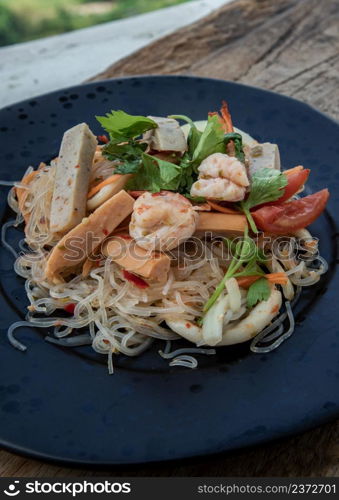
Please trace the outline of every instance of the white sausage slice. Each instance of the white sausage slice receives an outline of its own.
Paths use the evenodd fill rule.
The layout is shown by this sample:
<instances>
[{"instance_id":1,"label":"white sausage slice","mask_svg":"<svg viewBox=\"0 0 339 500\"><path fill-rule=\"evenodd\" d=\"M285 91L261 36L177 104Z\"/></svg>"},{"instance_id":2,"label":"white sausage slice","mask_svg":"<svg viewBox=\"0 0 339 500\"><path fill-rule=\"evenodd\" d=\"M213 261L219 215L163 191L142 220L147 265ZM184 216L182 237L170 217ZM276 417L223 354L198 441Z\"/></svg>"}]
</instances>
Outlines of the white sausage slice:
<instances>
[{"instance_id":1,"label":"white sausage slice","mask_svg":"<svg viewBox=\"0 0 339 500\"><path fill-rule=\"evenodd\" d=\"M280 171L281 167L279 148L278 148L277 144L269 143L265 143L259 144L251 148L249 156L249 172L250 178L258 171L264 168L276 169ZM260 154L255 154L256 149Z\"/></svg>"},{"instance_id":2,"label":"white sausage slice","mask_svg":"<svg viewBox=\"0 0 339 500\"><path fill-rule=\"evenodd\" d=\"M159 151L172 151L181 152L186 151L187 145L184 133L179 124L175 119L160 117L149 116L149 118L157 123L158 127L144 134L144 139L148 141L152 149Z\"/></svg>"},{"instance_id":3,"label":"white sausage slice","mask_svg":"<svg viewBox=\"0 0 339 500\"><path fill-rule=\"evenodd\" d=\"M80 223L86 212L86 207L90 170L91 170L97 143L97 139L90 130L87 124L82 123L65 132L61 145L56 170L56 175L51 208L50 227L52 232L65 233Z\"/></svg>"}]
</instances>

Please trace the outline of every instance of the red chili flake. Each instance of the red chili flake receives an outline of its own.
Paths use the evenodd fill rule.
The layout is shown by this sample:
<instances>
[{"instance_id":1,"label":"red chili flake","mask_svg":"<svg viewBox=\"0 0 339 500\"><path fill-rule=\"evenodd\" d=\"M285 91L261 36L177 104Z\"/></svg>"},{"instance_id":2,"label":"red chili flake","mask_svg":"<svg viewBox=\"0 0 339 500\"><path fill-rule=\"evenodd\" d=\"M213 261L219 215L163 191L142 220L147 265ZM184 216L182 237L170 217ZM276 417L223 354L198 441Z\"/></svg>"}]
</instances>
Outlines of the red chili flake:
<instances>
[{"instance_id":1,"label":"red chili flake","mask_svg":"<svg viewBox=\"0 0 339 500\"><path fill-rule=\"evenodd\" d=\"M74 312L76 305L75 303L69 303L64 306L64 310L67 312L71 314L74 314Z\"/></svg>"},{"instance_id":2,"label":"red chili flake","mask_svg":"<svg viewBox=\"0 0 339 500\"><path fill-rule=\"evenodd\" d=\"M160 191L160 192L153 193L152 196L153 197L163 196L163 192Z\"/></svg>"},{"instance_id":3,"label":"red chili flake","mask_svg":"<svg viewBox=\"0 0 339 500\"><path fill-rule=\"evenodd\" d=\"M106 236L110 233L109 232L108 230L104 228L105 229L102 229L103 234Z\"/></svg>"},{"instance_id":4,"label":"red chili flake","mask_svg":"<svg viewBox=\"0 0 339 500\"><path fill-rule=\"evenodd\" d=\"M81 167L79 166L81 165L77 165L73 168L77 168L76 169Z\"/></svg>"},{"instance_id":5,"label":"red chili flake","mask_svg":"<svg viewBox=\"0 0 339 500\"><path fill-rule=\"evenodd\" d=\"M129 272L125 270L123 270L123 274L124 278L132 283L139 288L144 289L149 287L149 284L141 278L132 273Z\"/></svg>"},{"instance_id":6,"label":"red chili flake","mask_svg":"<svg viewBox=\"0 0 339 500\"><path fill-rule=\"evenodd\" d=\"M191 328L191 324L187 322L186 325L185 323L186 328Z\"/></svg>"},{"instance_id":7,"label":"red chili flake","mask_svg":"<svg viewBox=\"0 0 339 500\"><path fill-rule=\"evenodd\" d=\"M105 135L98 135L97 137L98 141L103 143L107 144L109 141L108 137Z\"/></svg>"}]
</instances>

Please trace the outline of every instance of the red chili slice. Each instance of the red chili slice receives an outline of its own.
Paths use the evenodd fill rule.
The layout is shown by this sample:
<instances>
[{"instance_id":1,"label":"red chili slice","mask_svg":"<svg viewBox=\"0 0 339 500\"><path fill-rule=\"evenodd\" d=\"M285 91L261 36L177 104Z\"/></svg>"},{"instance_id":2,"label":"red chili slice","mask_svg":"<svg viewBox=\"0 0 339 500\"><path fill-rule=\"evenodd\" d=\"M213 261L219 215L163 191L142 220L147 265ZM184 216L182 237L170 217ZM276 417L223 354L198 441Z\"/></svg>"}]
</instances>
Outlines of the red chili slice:
<instances>
[{"instance_id":1,"label":"red chili slice","mask_svg":"<svg viewBox=\"0 0 339 500\"><path fill-rule=\"evenodd\" d=\"M132 273L129 272L125 270L123 270L123 275L126 280L129 281L139 288L142 289L148 288L149 286L149 284L141 278Z\"/></svg>"},{"instance_id":2,"label":"red chili slice","mask_svg":"<svg viewBox=\"0 0 339 500\"><path fill-rule=\"evenodd\" d=\"M75 303L69 303L64 306L64 310L67 312L71 314L74 314L74 312L76 305Z\"/></svg>"}]
</instances>

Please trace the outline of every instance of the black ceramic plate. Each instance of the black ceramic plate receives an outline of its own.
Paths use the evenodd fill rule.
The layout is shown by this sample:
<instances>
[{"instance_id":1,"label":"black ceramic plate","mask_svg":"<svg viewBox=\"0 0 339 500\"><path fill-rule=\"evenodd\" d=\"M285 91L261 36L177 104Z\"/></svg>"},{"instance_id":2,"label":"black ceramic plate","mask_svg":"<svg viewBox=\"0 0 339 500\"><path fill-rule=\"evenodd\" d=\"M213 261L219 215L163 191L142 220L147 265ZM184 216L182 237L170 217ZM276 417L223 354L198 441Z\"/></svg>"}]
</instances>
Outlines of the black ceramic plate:
<instances>
[{"instance_id":1,"label":"black ceramic plate","mask_svg":"<svg viewBox=\"0 0 339 500\"><path fill-rule=\"evenodd\" d=\"M320 240L321 253L330 263L329 272L317 286L305 291L297 309L297 327L293 336L277 350L267 356L249 353L248 345L219 349L217 356L201 360L199 369L168 368L167 363L157 355L158 346L136 359L118 356L114 377L107 374L105 359L93 353L89 347L70 351L45 343L42 331L24 328L16 334L30 347L25 354L14 349L6 341L6 330L11 323L23 317L27 303L22 280L14 275L12 256L2 247L0 255L1 296L0 301L0 395L0 441L5 448L36 457L80 464L123 464L174 459L214 453L255 444L301 431L339 416L339 366L339 321L336 241L339 206L338 176L339 150L339 126L322 114L295 100L265 91L229 82L196 78L166 76L120 79L70 88L17 104L0 112L0 178L10 180L20 179L27 165L50 160L57 153L63 131L85 120L96 134L102 132L94 117L113 109L122 109L133 114L148 115L186 114L195 119L203 119L208 111L218 109L222 98L229 102L235 124L259 139L278 143L285 168L300 164L312 169L309 185L312 192L327 186L332 191L328 209L310 229ZM6 205L6 188L1 188L1 222L13 217ZM12 240L20 240L23 235L13 229Z\"/></svg>"}]
</instances>

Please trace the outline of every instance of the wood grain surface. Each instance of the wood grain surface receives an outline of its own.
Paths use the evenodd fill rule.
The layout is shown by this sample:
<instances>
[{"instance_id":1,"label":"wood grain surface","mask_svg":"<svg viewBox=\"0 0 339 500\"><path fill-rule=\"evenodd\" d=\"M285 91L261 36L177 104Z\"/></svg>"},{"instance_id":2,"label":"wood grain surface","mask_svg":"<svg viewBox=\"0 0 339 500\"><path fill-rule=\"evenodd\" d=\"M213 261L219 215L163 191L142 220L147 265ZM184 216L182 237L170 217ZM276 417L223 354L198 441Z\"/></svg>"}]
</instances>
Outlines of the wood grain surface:
<instances>
[{"instance_id":1,"label":"wood grain surface","mask_svg":"<svg viewBox=\"0 0 339 500\"><path fill-rule=\"evenodd\" d=\"M146 74L181 74L213 77L242 82L269 89L295 97L316 107L334 118L339 120L339 0L238 0L225 6L203 19L155 42L113 65L92 80L98 80L120 76ZM286 438L281 441L216 457L183 462L119 468L115 467L103 470L65 468L17 456L5 451L0 452L0 476L38 477L57 476L112 476L116 475L155 476L296 476L315 477L339 476L339 422L333 422L295 437Z\"/></svg>"},{"instance_id":2,"label":"wood grain surface","mask_svg":"<svg viewBox=\"0 0 339 500\"><path fill-rule=\"evenodd\" d=\"M339 117L339 0L239 0L227 5L201 20L153 43L126 58L122 59L94 78L96 80L120 76L146 74L187 74L218 78L241 82L269 89L295 97L311 104L335 118Z\"/></svg>"}]
</instances>

